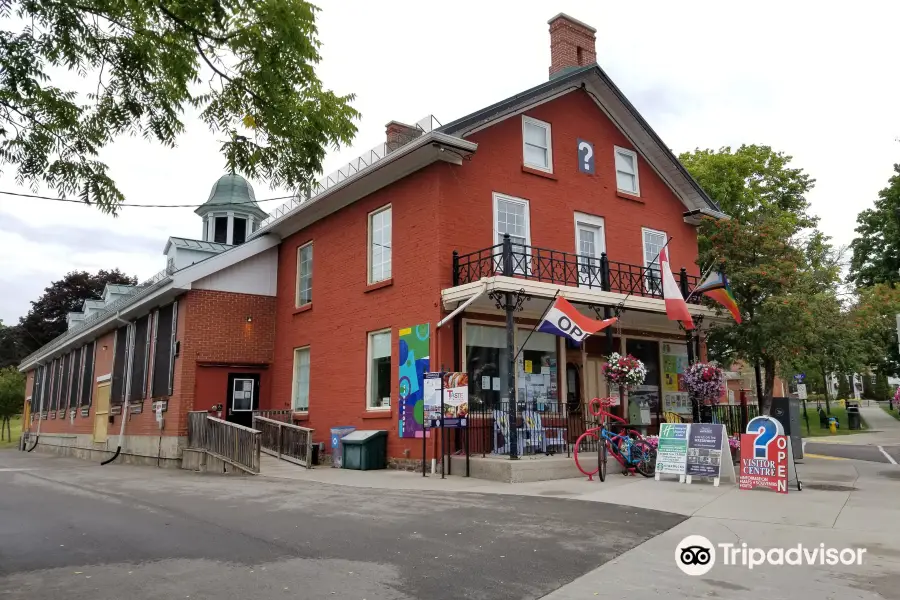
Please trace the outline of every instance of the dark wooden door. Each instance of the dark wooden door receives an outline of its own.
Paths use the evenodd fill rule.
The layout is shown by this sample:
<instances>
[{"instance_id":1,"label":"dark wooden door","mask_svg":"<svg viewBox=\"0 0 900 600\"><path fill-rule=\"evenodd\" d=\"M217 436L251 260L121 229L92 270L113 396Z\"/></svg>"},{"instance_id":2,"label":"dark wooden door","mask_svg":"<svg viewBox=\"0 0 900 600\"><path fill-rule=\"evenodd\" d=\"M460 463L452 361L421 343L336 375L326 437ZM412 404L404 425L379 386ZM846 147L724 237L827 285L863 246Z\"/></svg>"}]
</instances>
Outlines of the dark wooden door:
<instances>
[{"instance_id":1,"label":"dark wooden door","mask_svg":"<svg viewBox=\"0 0 900 600\"><path fill-rule=\"evenodd\" d=\"M226 408L226 420L241 425L252 427L252 412L259 409L259 396L260 374L229 373L228 378L228 386Z\"/></svg>"}]
</instances>

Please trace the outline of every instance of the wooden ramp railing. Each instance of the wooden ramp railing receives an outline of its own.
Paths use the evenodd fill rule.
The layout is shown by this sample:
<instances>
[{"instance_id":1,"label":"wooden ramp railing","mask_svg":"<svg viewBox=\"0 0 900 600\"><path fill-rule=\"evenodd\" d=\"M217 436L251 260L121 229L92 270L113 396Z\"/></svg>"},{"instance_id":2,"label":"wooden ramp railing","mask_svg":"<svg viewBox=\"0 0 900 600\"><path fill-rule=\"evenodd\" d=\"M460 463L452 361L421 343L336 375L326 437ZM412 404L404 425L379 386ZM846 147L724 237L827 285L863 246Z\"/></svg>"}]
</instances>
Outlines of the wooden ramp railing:
<instances>
[{"instance_id":1,"label":"wooden ramp railing","mask_svg":"<svg viewBox=\"0 0 900 600\"><path fill-rule=\"evenodd\" d=\"M261 432L261 451L281 459L301 465L309 469L312 465L312 437L315 430L260 416L253 416L253 427Z\"/></svg>"},{"instance_id":2,"label":"wooden ramp railing","mask_svg":"<svg viewBox=\"0 0 900 600\"><path fill-rule=\"evenodd\" d=\"M258 474L260 469L261 432L257 430L210 416L206 411L191 411L188 415L188 448L202 450L249 473Z\"/></svg>"}]
</instances>

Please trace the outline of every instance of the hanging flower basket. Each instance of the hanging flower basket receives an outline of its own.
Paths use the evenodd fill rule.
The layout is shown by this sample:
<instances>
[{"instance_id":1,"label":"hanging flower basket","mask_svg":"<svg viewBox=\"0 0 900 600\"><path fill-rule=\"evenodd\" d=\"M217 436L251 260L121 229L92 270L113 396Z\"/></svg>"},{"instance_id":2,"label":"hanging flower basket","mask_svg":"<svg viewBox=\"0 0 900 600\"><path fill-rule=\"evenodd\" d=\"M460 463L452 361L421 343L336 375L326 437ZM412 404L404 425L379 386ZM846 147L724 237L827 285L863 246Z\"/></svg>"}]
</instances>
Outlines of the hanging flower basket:
<instances>
[{"instance_id":1,"label":"hanging flower basket","mask_svg":"<svg viewBox=\"0 0 900 600\"><path fill-rule=\"evenodd\" d=\"M608 358L606 364L603 365L602 372L608 383L627 388L643 384L647 371L645 365L638 359L630 355L621 356L619 353L612 353Z\"/></svg>"},{"instance_id":2,"label":"hanging flower basket","mask_svg":"<svg viewBox=\"0 0 900 600\"><path fill-rule=\"evenodd\" d=\"M725 390L725 376L723 370L715 364L707 363L695 363L688 368L684 375L685 386L693 399L702 404L710 405L718 402Z\"/></svg>"}]
</instances>

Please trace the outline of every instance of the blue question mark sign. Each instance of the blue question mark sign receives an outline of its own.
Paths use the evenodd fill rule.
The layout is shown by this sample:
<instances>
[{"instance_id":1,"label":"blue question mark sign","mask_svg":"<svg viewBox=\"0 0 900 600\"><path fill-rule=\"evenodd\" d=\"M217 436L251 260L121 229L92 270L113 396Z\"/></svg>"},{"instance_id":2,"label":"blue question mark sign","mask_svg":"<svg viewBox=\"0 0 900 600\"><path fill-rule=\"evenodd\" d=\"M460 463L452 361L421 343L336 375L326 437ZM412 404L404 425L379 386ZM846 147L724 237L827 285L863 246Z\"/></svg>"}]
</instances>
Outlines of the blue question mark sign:
<instances>
[{"instance_id":1,"label":"blue question mark sign","mask_svg":"<svg viewBox=\"0 0 900 600\"><path fill-rule=\"evenodd\" d=\"M783 428L780 422L769 417L762 416L753 418L747 425L747 433L756 433L757 436L754 442L754 458L766 458L768 445L776 436L783 434Z\"/></svg>"}]
</instances>

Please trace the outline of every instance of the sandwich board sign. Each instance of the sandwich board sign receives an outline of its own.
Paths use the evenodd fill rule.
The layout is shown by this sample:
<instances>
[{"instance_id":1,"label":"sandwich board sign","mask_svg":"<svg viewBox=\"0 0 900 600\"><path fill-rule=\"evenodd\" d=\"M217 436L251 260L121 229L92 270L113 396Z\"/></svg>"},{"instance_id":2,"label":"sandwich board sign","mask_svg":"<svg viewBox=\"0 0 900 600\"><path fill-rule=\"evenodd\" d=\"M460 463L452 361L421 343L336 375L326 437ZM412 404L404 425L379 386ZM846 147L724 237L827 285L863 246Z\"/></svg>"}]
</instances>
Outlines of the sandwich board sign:
<instances>
[{"instance_id":1,"label":"sandwich board sign","mask_svg":"<svg viewBox=\"0 0 900 600\"><path fill-rule=\"evenodd\" d=\"M686 471L688 434L691 424L683 423L661 423L658 442L655 478L658 482L661 474L679 475L679 482L684 482Z\"/></svg>"},{"instance_id":2,"label":"sandwich board sign","mask_svg":"<svg viewBox=\"0 0 900 600\"><path fill-rule=\"evenodd\" d=\"M690 484L694 476L712 478L714 486L718 486L722 478L732 482L736 482L734 467L731 456L725 424L699 423L692 423L688 431L686 466L686 483Z\"/></svg>"},{"instance_id":3,"label":"sandwich board sign","mask_svg":"<svg viewBox=\"0 0 900 600\"><path fill-rule=\"evenodd\" d=\"M785 436L782 424L777 420L770 417L762 416L752 419L747 426L747 433L741 434L741 455L739 489L748 490L759 487L787 494L789 481L796 480L798 491L802 489L794 463L790 436Z\"/></svg>"}]
</instances>

